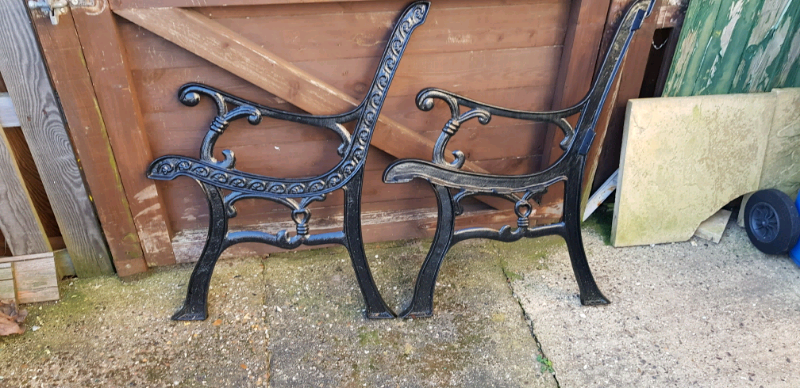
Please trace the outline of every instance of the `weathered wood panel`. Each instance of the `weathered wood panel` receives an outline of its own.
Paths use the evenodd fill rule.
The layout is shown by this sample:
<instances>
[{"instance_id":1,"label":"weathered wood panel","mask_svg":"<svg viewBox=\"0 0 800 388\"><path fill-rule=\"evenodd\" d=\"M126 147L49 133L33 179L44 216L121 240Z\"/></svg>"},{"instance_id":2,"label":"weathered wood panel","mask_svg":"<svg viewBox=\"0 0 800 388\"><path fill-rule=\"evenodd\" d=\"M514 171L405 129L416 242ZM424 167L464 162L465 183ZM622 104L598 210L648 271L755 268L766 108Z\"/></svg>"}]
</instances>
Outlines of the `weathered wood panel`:
<instances>
[{"instance_id":1,"label":"weathered wood panel","mask_svg":"<svg viewBox=\"0 0 800 388\"><path fill-rule=\"evenodd\" d=\"M171 244L171 232L168 226L168 220L162 199L155 184L146 178L144 171L153 158L147 133L144 127L135 88L132 84L127 55L120 39L114 17L106 7L101 10L74 9L72 14L78 36L82 45L88 71L92 81L98 104L114 154L131 213L138 232L138 238L148 265L167 265L175 262Z\"/></svg>"},{"instance_id":2,"label":"weathered wood panel","mask_svg":"<svg viewBox=\"0 0 800 388\"><path fill-rule=\"evenodd\" d=\"M196 2L179 0L110 0L110 9L123 16L170 13L174 18L148 24L158 35L103 10L73 10L73 17L119 171L140 237L149 235L144 225L147 219L157 219L162 248L171 239L170 229L176 230L175 250L200 247L208 209L197 185L188 178L154 184L144 179L145 166L156 156L171 153L195 156L213 113L207 100L194 108L184 107L176 98L176 90L185 82L201 82L279 109L330 114L348 109L363 97L391 28L407 1L334 1L262 0L204 1L199 9ZM436 0L425 24L415 32L386 101L380 125L367 163L364 192L365 239L371 241L431 235L435 218L435 200L426 184L384 185L381 180L382 169L396 157L430 158L433 143L448 117L445 107L439 106L432 112L420 112L414 104L414 95L422 88L432 86L452 90L483 101L519 109L544 110L576 102L589 86L610 1L524 0ZM220 140L218 148L237 151L237 168L274 176L305 176L328 169L337 161L335 136L325 130L266 119L257 128L237 121ZM547 127L497 118L485 127L472 122L462 128L450 145L465 152L473 170L512 174L529 173L550 162L550 140ZM268 201L242 201L232 226L277 225L288 220L287 210ZM496 211L473 199L468 201L464 226L480 222L510 223L514 218L510 203L501 202L507 211ZM313 207L315 232L331 227L341 218L342 194L335 193ZM288 69L316 82L310 90L301 78L294 89L263 83ZM561 206L557 202L534 215L535 220L559 218ZM282 61L279 68L256 64L266 52L271 59ZM231 61L237 44L248 48L239 61ZM230 45L214 46L211 38L221 38ZM157 200L144 207L136 199ZM185 9L157 10L153 7L179 7ZM144 199L141 188L153 187ZM148 259L149 264L165 264L169 262ZM327 90L329 98L313 96Z\"/></svg>"},{"instance_id":3,"label":"weathered wood panel","mask_svg":"<svg viewBox=\"0 0 800 388\"><path fill-rule=\"evenodd\" d=\"M569 19L555 91L551 109L562 109L578 103L586 94L591 86L602 40L603 32L607 16L611 6L611 0L574 0L570 12ZM563 154L559 144L564 137L562 131L551 124L544 139L545 146L540 170L550 166ZM546 204L556 203L562 200L563 190L551 189L544 196L542 202ZM577 117L568 119L573 126L577 121Z\"/></svg>"},{"instance_id":4,"label":"weathered wood panel","mask_svg":"<svg viewBox=\"0 0 800 388\"><path fill-rule=\"evenodd\" d=\"M21 304L59 300L59 296L57 272L54 257L54 252L49 252L38 254L24 255L4 258L0 258L0 298L7 296Z\"/></svg>"},{"instance_id":5,"label":"weathered wood panel","mask_svg":"<svg viewBox=\"0 0 800 388\"><path fill-rule=\"evenodd\" d=\"M782 1L766 1L754 23L745 49L743 59L739 65L731 89L731 93L768 91L770 89L780 87L795 87L800 86L800 0L784 0Z\"/></svg>"},{"instance_id":6,"label":"weathered wood panel","mask_svg":"<svg viewBox=\"0 0 800 388\"><path fill-rule=\"evenodd\" d=\"M47 236L51 239L62 236L39 173L37 169L36 164L27 143L23 131L19 126L14 128L5 128L6 139L15 157L28 193L31 199Z\"/></svg>"},{"instance_id":7,"label":"weathered wood panel","mask_svg":"<svg viewBox=\"0 0 800 388\"><path fill-rule=\"evenodd\" d=\"M49 19L37 12L32 15L37 30L41 46L56 91L61 95L81 96L81 98L66 98L61 100L61 105L69 126L71 138L80 160L84 174L119 276L127 276L146 271L147 267L128 203L116 165L116 161L111 148L103 119L98 108L98 104L71 14L61 17L58 25L52 25Z\"/></svg>"},{"instance_id":8,"label":"weathered wood panel","mask_svg":"<svg viewBox=\"0 0 800 388\"><path fill-rule=\"evenodd\" d=\"M113 9L132 8L172 7L194 7L198 5L197 0L111 0L109 1ZM209 6L233 6L271 4L298 3L314 3L337 2L342 0L204 0L203 4ZM371 1L369 0L345 0L348 1Z\"/></svg>"},{"instance_id":9,"label":"weathered wood panel","mask_svg":"<svg viewBox=\"0 0 800 388\"><path fill-rule=\"evenodd\" d=\"M694 2L690 4L670 74L664 90L664 96L687 96L694 95L757 92L765 92L777 87L791 87L800 86L800 0L763 1L759 0L715 0L706 2Z\"/></svg>"},{"instance_id":10,"label":"weathered wood panel","mask_svg":"<svg viewBox=\"0 0 800 388\"><path fill-rule=\"evenodd\" d=\"M118 13L125 18L204 58L311 113L318 114L334 114L344 112L357 106L359 101L310 74L296 67L291 63L216 22L198 13L179 9L162 9L148 10L125 10ZM402 126L382 114L378 120L378 129L372 140L372 144L394 155L402 154L401 149L413 157L422 157L433 147L433 143ZM469 170L478 171L470 161L463 167ZM203 36L191 34L198 30L204 31ZM342 69L353 69L353 64L346 64ZM340 70L329 65L325 69L331 71ZM323 65L320 60L313 63Z\"/></svg>"},{"instance_id":11,"label":"weathered wood panel","mask_svg":"<svg viewBox=\"0 0 800 388\"><path fill-rule=\"evenodd\" d=\"M5 243L13 255L23 255L47 252L51 250L44 228L39 220L36 210L26 188L14 154L1 125L0 127L0 230L7 239Z\"/></svg>"},{"instance_id":12,"label":"weathered wood panel","mask_svg":"<svg viewBox=\"0 0 800 388\"><path fill-rule=\"evenodd\" d=\"M49 197L61 231L79 275L88 276L113 273L110 257L95 213L84 187L81 175L39 50L25 6L22 2L5 1L0 4L0 30L5 31L0 37L0 71L7 86L38 169L43 177L43 183Z\"/></svg>"},{"instance_id":13,"label":"weathered wood panel","mask_svg":"<svg viewBox=\"0 0 800 388\"><path fill-rule=\"evenodd\" d=\"M562 0L487 1L479 4L464 0L436 1L425 25L416 30L398 71L382 113L432 144L448 118L446 110L438 107L432 113L417 110L413 97L423 87L436 86L499 105L531 110L550 109L559 66L570 3ZM195 10L337 89L356 102L362 98L383 49L389 29L405 4L396 0L353 3L207 8ZM194 156L213 114L208 101L192 109L179 104L175 92L184 82L202 82L275 108L298 111L293 105L134 24L121 21L120 28L154 155L173 153ZM305 176L328 169L336 162L336 136L322 129L265 119L258 128L236 122L218 142L218 149L230 148L237 152L237 166L248 171L273 176ZM492 168L495 173L527 173L538 169L546 127L496 118L487 127L469 122L451 142L452 148L464 151L477 167ZM422 184L384 185L379 174L394 158L373 148L368 159L364 204L400 200L410 207L416 198L427 207L435 206L429 188ZM206 206L194 181L183 179L161 184L172 228L177 231L204 227ZM236 225L280 221L286 217L281 206L267 202L239 205L243 209L232 223ZM400 147L395 156L430 158L432 148L429 144L415 151L410 143L400 140L391 142ZM333 193L323 205L332 212L341 211L341 197ZM373 145L378 139L386 127L378 127ZM304 160L300 164L286 160Z\"/></svg>"}]
</instances>

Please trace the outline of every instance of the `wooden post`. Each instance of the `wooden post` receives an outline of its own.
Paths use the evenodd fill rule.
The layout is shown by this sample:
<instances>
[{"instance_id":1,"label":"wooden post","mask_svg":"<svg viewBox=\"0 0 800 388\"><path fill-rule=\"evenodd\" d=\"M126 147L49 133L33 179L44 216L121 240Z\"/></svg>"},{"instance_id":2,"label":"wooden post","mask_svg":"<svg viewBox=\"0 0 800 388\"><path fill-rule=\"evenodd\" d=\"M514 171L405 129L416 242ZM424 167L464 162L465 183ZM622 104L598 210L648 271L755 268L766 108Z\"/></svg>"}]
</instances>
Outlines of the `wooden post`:
<instances>
[{"instance_id":1,"label":"wooden post","mask_svg":"<svg viewBox=\"0 0 800 388\"><path fill-rule=\"evenodd\" d=\"M114 273L109 254L98 220L83 183L82 177L69 140L57 101L46 71L25 5L22 1L1 1L0 6L0 60L0 70L14 104L24 134L30 148L67 247L79 276L91 276Z\"/></svg>"},{"instance_id":2,"label":"wooden post","mask_svg":"<svg viewBox=\"0 0 800 388\"><path fill-rule=\"evenodd\" d=\"M601 159L602 152L606 152L605 142L608 131L613 131L619 129L619 136L612 134L615 139L621 139L621 130L623 126L626 106L628 100L639 96L647 65L653 36L657 26L657 19L655 14L644 21L641 28L635 33L633 38L604 105L595 129L596 135L592 146L587 156L586 168L584 173L581 202L581 215L584 210L592 189L596 172ZM633 0L615 0L612 8L615 12L610 12L607 21L607 26L604 36L613 36L617 28L617 23ZM598 56L597 69L601 65L603 52ZM657 1L654 14L658 13L661 1ZM616 148L611 151L618 153L620 149Z\"/></svg>"},{"instance_id":3,"label":"wooden post","mask_svg":"<svg viewBox=\"0 0 800 388\"><path fill-rule=\"evenodd\" d=\"M174 264L175 260L171 242L171 233L165 206L154 181L147 179L145 172L153 157L137 97L125 52L111 11L106 7L101 11L76 8L71 11L88 69L116 162L130 209L147 263L151 266Z\"/></svg>"},{"instance_id":4,"label":"wooden post","mask_svg":"<svg viewBox=\"0 0 800 388\"><path fill-rule=\"evenodd\" d=\"M137 232L109 141L104 121L98 109L98 103L86 65L71 14L61 15L58 25L53 25L48 18L37 12L32 16L54 86L59 95L69 97L61 99L61 105L69 126L71 138L81 162L90 191L119 276L126 276L144 272L148 269L139 240Z\"/></svg>"},{"instance_id":5,"label":"wooden post","mask_svg":"<svg viewBox=\"0 0 800 388\"><path fill-rule=\"evenodd\" d=\"M5 244L10 247L12 255L24 255L51 252L51 247L48 241L46 234L37 214L31 198L25 185L15 157L6 137L4 129L0 125L0 230L6 238Z\"/></svg>"},{"instance_id":6,"label":"wooden post","mask_svg":"<svg viewBox=\"0 0 800 388\"><path fill-rule=\"evenodd\" d=\"M587 93L591 85L603 35L603 31L611 4L611 0L574 0L571 8L567 32L565 38L561 64L552 105L552 109L562 109L578 103ZM562 152L559 145L564 135L554 125L548 129L545 139L541 167L547 167L557 160ZM552 203L560 201L563 195L563 189L553 188L544 197L542 203ZM577 120L573 118L569 121L574 125Z\"/></svg>"}]
</instances>

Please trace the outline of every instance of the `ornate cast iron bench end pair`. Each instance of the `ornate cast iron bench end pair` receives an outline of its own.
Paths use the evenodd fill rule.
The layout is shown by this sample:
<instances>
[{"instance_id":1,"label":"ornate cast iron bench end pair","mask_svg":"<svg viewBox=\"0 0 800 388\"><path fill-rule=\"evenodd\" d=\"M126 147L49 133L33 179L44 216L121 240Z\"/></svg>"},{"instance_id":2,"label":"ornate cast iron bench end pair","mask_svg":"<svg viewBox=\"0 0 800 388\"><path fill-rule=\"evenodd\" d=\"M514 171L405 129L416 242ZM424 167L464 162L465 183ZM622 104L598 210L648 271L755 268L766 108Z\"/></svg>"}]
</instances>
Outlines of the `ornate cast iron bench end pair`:
<instances>
[{"instance_id":1,"label":"ornate cast iron bench end pair","mask_svg":"<svg viewBox=\"0 0 800 388\"><path fill-rule=\"evenodd\" d=\"M364 250L360 222L361 193L364 166L372 134L395 72L413 31L425 21L431 3L420 1L407 6L394 28L366 97L354 110L342 114L325 116L290 113L260 105L201 84L187 84L180 89L179 98L186 106L196 106L204 95L216 104L217 113L201 145L199 159L174 155L163 156L152 162L147 173L150 179L171 180L181 175L192 178L199 183L207 199L210 217L207 241L191 276L184 304L171 319L178 320L203 320L207 318L207 297L214 266L224 250L238 243L259 242L290 250L305 245L341 244L348 249L365 304L366 317L371 318L392 318L396 315L385 303L373 280ZM411 305L399 316L420 317L432 315L434 286L442 262L451 245L470 238L487 238L506 242L555 234L565 238L583 304L592 305L609 303L597 286L588 265L581 238L579 214L580 190L586 154L594 136L594 128L604 101L633 33L652 9L653 0L637 0L624 16L605 60L587 96L573 107L553 112L529 112L507 109L485 104L439 89L424 89L417 97L417 106L423 110L432 110L434 98L445 101L453 116L445 125L433 151L433 161L399 160L388 167L384 175L385 183L403 183L417 178L429 181L438 199L439 208L437 228L433 243L418 275ZM268 177L236 170L234 153L224 149L222 162L214 157L214 145L233 121L245 118L252 125L258 125L263 116L325 128L335 132L343 140L338 152L343 159L327 173L311 178L289 179ZM563 155L557 162L542 172L518 176L479 174L460 171L466 156L456 150L454 163L445 162L444 154L447 143L465 121L475 119L486 125L493 115L554 124L564 132ZM237 215L234 203L249 198L266 199L288 207L297 230L292 236L286 230L273 234L255 231L228 231L228 221ZM510 200L518 217L516 230L508 226L496 230L481 227L455 231L455 218L461 211L460 200L473 195L494 195ZM325 200L327 194L340 189L344 190L344 224L342 231L320 234L310 234L311 203ZM528 219L534 208L531 203L550 186L564 181L564 214L561 221L551 225L530 227ZM581 114L575 129L565 119L576 114ZM342 125L356 121L352 136ZM461 106L470 109L461 114Z\"/></svg>"}]
</instances>

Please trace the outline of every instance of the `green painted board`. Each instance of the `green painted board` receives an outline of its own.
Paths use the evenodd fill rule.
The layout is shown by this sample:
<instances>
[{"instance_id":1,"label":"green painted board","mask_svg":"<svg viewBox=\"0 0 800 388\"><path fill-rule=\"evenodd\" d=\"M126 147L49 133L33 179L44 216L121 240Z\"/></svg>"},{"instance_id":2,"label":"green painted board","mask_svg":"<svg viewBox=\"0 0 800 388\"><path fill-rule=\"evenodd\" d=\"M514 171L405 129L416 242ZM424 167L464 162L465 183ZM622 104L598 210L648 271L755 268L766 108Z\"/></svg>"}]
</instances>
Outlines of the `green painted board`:
<instances>
[{"instance_id":1,"label":"green painted board","mask_svg":"<svg viewBox=\"0 0 800 388\"><path fill-rule=\"evenodd\" d=\"M689 6L671 70L664 91L664 96L685 96L715 94L766 92L775 88L800 87L800 0L716 0L704 1L694 0Z\"/></svg>"}]
</instances>

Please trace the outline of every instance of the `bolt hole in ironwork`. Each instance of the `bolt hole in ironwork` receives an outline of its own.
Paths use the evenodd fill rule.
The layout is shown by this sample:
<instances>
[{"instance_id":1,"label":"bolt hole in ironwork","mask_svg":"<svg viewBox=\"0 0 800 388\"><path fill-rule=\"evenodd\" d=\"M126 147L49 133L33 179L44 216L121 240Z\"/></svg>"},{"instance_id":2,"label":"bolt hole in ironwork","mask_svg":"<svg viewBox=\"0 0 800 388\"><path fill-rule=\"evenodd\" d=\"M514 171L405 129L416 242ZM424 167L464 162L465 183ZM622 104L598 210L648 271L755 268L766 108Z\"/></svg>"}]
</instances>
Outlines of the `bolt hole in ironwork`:
<instances>
[{"instance_id":1,"label":"bolt hole in ironwork","mask_svg":"<svg viewBox=\"0 0 800 388\"><path fill-rule=\"evenodd\" d=\"M780 223L777 212L774 207L767 203L760 203L753 207L751 218L749 222L754 235L759 241L766 242L770 242L776 239L780 228Z\"/></svg>"}]
</instances>

